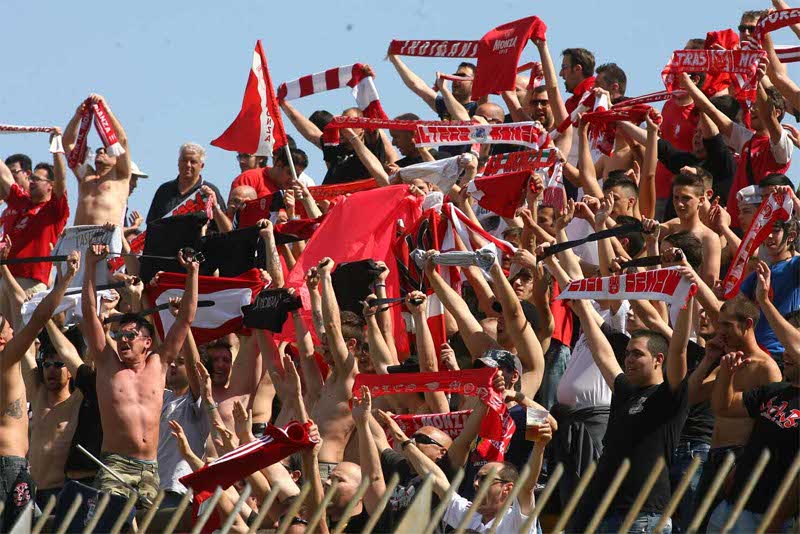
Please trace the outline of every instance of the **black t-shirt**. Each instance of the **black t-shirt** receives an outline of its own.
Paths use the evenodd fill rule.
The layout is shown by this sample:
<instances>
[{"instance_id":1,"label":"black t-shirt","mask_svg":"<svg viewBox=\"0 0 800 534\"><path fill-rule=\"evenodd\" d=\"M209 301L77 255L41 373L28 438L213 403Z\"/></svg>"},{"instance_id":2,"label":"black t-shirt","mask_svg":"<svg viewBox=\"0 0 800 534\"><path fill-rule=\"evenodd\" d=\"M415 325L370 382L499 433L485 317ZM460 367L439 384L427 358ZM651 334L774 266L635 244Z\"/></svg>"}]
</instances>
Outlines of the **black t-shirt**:
<instances>
[{"instance_id":1,"label":"black t-shirt","mask_svg":"<svg viewBox=\"0 0 800 534\"><path fill-rule=\"evenodd\" d=\"M399 482L386 507L397 514L402 514L410 505L424 479L419 476L403 454L399 453L392 449L385 449L380 456L382 470L385 480L388 481L394 473L398 473ZM456 471L451 467L447 453L435 462L444 473L449 480ZM439 498L434 494L432 500L432 509L439 505Z\"/></svg>"},{"instance_id":2,"label":"black t-shirt","mask_svg":"<svg viewBox=\"0 0 800 534\"><path fill-rule=\"evenodd\" d=\"M91 471L96 469L96 465L83 453L77 449L77 445L81 445L95 456L100 457L103 436L96 390L96 371L84 363L78 368L74 381L75 387L83 393L83 400L79 410L79 414L68 457L65 463L65 471Z\"/></svg>"},{"instance_id":3,"label":"black t-shirt","mask_svg":"<svg viewBox=\"0 0 800 534\"><path fill-rule=\"evenodd\" d=\"M750 417L756 419L748 441L736 466L732 491L728 495L730 500L737 498L749 478L751 472L764 448L770 450L771 456L745 507L749 511L756 513L764 513L770 504L774 494L800 449L800 388L785 382L775 382L744 393L742 399Z\"/></svg>"},{"instance_id":4,"label":"black t-shirt","mask_svg":"<svg viewBox=\"0 0 800 534\"><path fill-rule=\"evenodd\" d=\"M710 405L710 401L707 400L700 403L690 404L687 417L680 437L680 441L697 441L710 444L712 436L714 423L714 416ZM690 341L687 347L687 376L691 375L702 360L705 354L705 349L694 342Z\"/></svg>"},{"instance_id":5,"label":"black t-shirt","mask_svg":"<svg viewBox=\"0 0 800 534\"><path fill-rule=\"evenodd\" d=\"M384 510L372 531L376 533L386 533L393 532L396 524L395 518L398 516L387 507ZM364 528L367 524L371 516L364 506L362 512L355 516L351 517L347 525L343 531L347 533L359 533L363 532ZM333 520L330 525L331 530L339 523Z\"/></svg>"},{"instance_id":6,"label":"black t-shirt","mask_svg":"<svg viewBox=\"0 0 800 534\"><path fill-rule=\"evenodd\" d=\"M456 146L443 146L439 148L439 152L443 154L444 157L450 157L462 154L468 152L470 148L470 145L458 145ZM437 114L441 120L452 120L452 116L448 112L446 105L442 96L440 95L435 98L435 106ZM473 116L477 108L477 102L471 101L463 105L471 118Z\"/></svg>"},{"instance_id":7,"label":"black t-shirt","mask_svg":"<svg viewBox=\"0 0 800 534\"><path fill-rule=\"evenodd\" d=\"M664 457L668 466L687 415L688 405L688 393L687 380L683 380L674 393L666 380L660 384L642 388L631 383L624 374L620 372L615 381L607 430L603 440L604 449L598 463L598 469L583 500L584 506L578 508L590 516L583 519L587 521L594 512L595 505L607 490L624 458L630 458L631 467L612 503L609 511L629 509L638 495L644 482L659 456ZM668 468L663 470L640 511L659 513L664 510L671 496Z\"/></svg>"},{"instance_id":8,"label":"black t-shirt","mask_svg":"<svg viewBox=\"0 0 800 534\"><path fill-rule=\"evenodd\" d=\"M398 167L403 168L413 165L421 163L424 161L421 156L417 155L418 156L406 156L394 162ZM447 157L447 155L441 153L434 148L430 148L428 151L433 158L437 160L443 159Z\"/></svg>"},{"instance_id":9,"label":"black t-shirt","mask_svg":"<svg viewBox=\"0 0 800 534\"><path fill-rule=\"evenodd\" d=\"M347 183L372 177L371 175L354 151L341 145L330 146L326 146L322 138L319 143L322 147L324 161L328 164L328 170L323 180L322 185L326 185ZM382 164L386 160L384 147L379 136L377 142L373 143L369 142L366 143L367 148L371 151Z\"/></svg>"},{"instance_id":10,"label":"black t-shirt","mask_svg":"<svg viewBox=\"0 0 800 534\"><path fill-rule=\"evenodd\" d=\"M215 194L218 202L223 207L225 200L216 186L206 181L201 177L196 184L183 194L179 193L178 179L166 182L158 188L153 198L146 220L148 224L153 220L161 218L166 215L185 200L193 195L204 185L209 186ZM214 224L213 221L210 226Z\"/></svg>"}]
</instances>

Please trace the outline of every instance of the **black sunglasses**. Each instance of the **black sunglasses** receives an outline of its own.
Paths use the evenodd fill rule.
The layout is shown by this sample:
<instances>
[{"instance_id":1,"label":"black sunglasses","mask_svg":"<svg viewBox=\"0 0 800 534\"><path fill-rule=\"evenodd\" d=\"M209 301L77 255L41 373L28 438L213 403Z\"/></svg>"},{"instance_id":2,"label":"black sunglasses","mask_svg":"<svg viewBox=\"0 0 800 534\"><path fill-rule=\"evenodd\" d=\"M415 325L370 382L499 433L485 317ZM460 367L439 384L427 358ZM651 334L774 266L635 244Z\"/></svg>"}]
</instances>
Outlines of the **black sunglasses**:
<instances>
[{"instance_id":1,"label":"black sunglasses","mask_svg":"<svg viewBox=\"0 0 800 534\"><path fill-rule=\"evenodd\" d=\"M757 25L739 25L738 27L738 31L742 33L749 32L749 33L753 33L756 29Z\"/></svg>"},{"instance_id":2,"label":"black sunglasses","mask_svg":"<svg viewBox=\"0 0 800 534\"><path fill-rule=\"evenodd\" d=\"M65 363L61 361L46 361L42 363L42 368L46 369L52 366L56 368L57 369L61 369L65 367Z\"/></svg>"},{"instance_id":3,"label":"black sunglasses","mask_svg":"<svg viewBox=\"0 0 800 534\"><path fill-rule=\"evenodd\" d=\"M488 473L486 474L480 474L475 476L474 478L476 482L480 485L483 481L488 475ZM497 478L492 482L510 483L513 482L504 479L498 478Z\"/></svg>"},{"instance_id":4,"label":"black sunglasses","mask_svg":"<svg viewBox=\"0 0 800 534\"><path fill-rule=\"evenodd\" d=\"M445 448L442 444L430 437L424 434L418 433L412 435L413 440L418 443L432 445L436 445L444 449Z\"/></svg>"}]
</instances>

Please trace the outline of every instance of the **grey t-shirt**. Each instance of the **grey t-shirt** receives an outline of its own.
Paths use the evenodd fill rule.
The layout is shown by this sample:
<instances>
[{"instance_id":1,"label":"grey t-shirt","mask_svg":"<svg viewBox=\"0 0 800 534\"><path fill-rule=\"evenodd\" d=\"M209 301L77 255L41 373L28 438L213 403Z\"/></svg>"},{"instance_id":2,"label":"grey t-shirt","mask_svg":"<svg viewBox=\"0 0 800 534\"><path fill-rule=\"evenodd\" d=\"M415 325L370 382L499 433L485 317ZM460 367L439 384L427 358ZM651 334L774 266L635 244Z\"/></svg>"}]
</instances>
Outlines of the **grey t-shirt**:
<instances>
[{"instance_id":1,"label":"grey t-shirt","mask_svg":"<svg viewBox=\"0 0 800 534\"><path fill-rule=\"evenodd\" d=\"M160 482L160 489L172 491L183 494L188 490L179 482L180 478L192 472L191 468L181 455L176 441L168 421L175 420L183 427L191 449L198 457L203 458L205 453L205 446L210 430L209 420L201 405L202 398L193 399L191 391L184 395L178 397L170 390L165 390L160 421L158 452L157 456Z\"/></svg>"}]
</instances>

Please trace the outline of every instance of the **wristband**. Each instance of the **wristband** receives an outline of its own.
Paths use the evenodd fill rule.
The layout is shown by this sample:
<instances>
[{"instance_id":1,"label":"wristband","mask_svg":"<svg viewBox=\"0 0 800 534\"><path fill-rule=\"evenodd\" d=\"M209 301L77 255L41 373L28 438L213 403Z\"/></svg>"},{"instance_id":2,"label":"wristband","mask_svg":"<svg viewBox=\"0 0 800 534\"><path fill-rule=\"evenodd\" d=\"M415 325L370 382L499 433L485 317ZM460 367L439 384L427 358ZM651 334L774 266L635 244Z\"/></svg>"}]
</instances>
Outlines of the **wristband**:
<instances>
[{"instance_id":1,"label":"wristband","mask_svg":"<svg viewBox=\"0 0 800 534\"><path fill-rule=\"evenodd\" d=\"M377 283L372 286L375 288L381 287L386 288L386 284L384 283Z\"/></svg>"},{"instance_id":2,"label":"wristband","mask_svg":"<svg viewBox=\"0 0 800 534\"><path fill-rule=\"evenodd\" d=\"M211 404L207 404L206 409L207 411L212 412L218 409L219 404L218 402L214 402Z\"/></svg>"},{"instance_id":3,"label":"wristband","mask_svg":"<svg viewBox=\"0 0 800 534\"><path fill-rule=\"evenodd\" d=\"M405 441L400 445L401 450L405 450L406 447L414 442L413 439L409 439Z\"/></svg>"}]
</instances>

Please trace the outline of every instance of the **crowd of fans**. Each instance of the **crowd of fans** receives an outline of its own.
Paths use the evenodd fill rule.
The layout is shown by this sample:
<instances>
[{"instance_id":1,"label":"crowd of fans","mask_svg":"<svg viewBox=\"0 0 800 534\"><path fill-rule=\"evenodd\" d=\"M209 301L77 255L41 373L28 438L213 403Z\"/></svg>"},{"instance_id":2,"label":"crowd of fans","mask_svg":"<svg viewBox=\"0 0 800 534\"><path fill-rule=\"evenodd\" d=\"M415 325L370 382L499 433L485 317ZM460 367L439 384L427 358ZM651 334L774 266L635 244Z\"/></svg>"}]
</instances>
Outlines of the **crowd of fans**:
<instances>
[{"instance_id":1,"label":"crowd of fans","mask_svg":"<svg viewBox=\"0 0 800 534\"><path fill-rule=\"evenodd\" d=\"M333 483L337 488L315 530L326 531L354 504L347 532L360 532L381 504L393 474L400 477L373 529L392 533L430 473L433 506L446 505L438 530L451 531L470 513L469 531L485 532L502 519L498 532L541 531L540 520L527 524L538 494L559 463L565 468L542 520L559 514L592 462L598 466L566 529L583 532L626 458L631 464L598 529L616 533L660 458L665 461L631 526L631 532L686 531L729 451L736 464L702 521L701 530L720 531L765 449L771 454L732 530L755 532L800 447L800 278L798 185L786 176L800 133L782 120L800 111L800 94L766 38L767 62L759 66L757 99L748 110L728 92L705 94L705 73L681 74L682 93L666 101L660 114L640 124L618 121L612 155L591 152L589 126L579 119L553 142L564 158L565 200L561 208L543 202L540 175L513 218L501 217L477 205L466 184L481 173L488 156L519 148L504 146L417 148L412 131L344 129L338 147L322 143L323 129L334 115L319 110L307 118L285 100L280 107L300 135L321 150L327 169L322 186L373 178L379 186L404 187L427 206L447 198L485 231L517 247L484 269L462 265L460 293L436 268L436 249L421 255L427 291L387 295L386 277L399 266L380 263L360 315L340 308L333 282L336 263L327 257L305 275L312 311L291 310L292 342L260 328L241 331L200 343L193 337L201 262L190 250L177 251L176 271L186 274L183 295L169 300L173 321L160 340L153 319L136 255L123 256L125 266L105 279L118 287L102 290L99 272L149 225L199 193L209 202L205 234L230 233L239 227L237 214L248 202L277 193L282 202L273 219L258 221L264 282L283 288L306 243L277 240L276 225L305 216L315 218L349 204L314 200L314 181L304 173L310 156L293 146L267 157L241 153L227 192L203 177L205 148L192 142L179 147L177 177L159 186L144 218L126 202L140 179L150 179L131 160L137 146L101 95L83 101L63 131L63 152L55 151L51 165L17 153L0 162L0 199L4 202L0 303L0 500L6 503L0 529L7 530L28 497L41 509L71 481L115 495L139 494L139 508L148 509L163 489L162 509L176 508L187 490L179 479L241 445L255 441L270 424L307 423L313 445L224 489L215 512L224 520L249 482L253 492L236 514L233 530L242 531L267 505L265 527L278 524L308 481L312 490L292 519L292 531L303 531ZM596 67L593 53L580 47L563 50L559 75L545 41L536 40L545 84L536 87L520 74L516 90L501 94L503 103L470 100L474 63L461 62L454 73L465 79L427 84L397 56L388 56L403 83L440 118L488 123L539 121L548 131L565 121L585 90L607 95L614 104L626 100L626 73L614 62ZM377 396L353 388L358 373L441 372L489 366L498 369L491 386L502 396L516 429L499 457L478 433L489 408L475 397L438 391ZM673 267L698 289L678 311L659 301L556 299L573 280L620 274L623 261L660 254L661 262L646 269ZM114 242L59 244L71 214L66 195L67 164L86 105L104 103L125 154L114 156L99 148L91 164L72 167L79 184L74 226L103 226ZM774 192L790 196L795 216L776 223L748 265L737 295L725 300L720 283L760 205ZM458 156L460 183L445 191L423 178L403 182L401 168ZM407 434L394 415L455 413L471 409L456 434L433 422ZM372 300L401 297L412 336L410 355L399 352L390 308ZM642 229L547 255L550 246L638 220ZM782 532L797 526L799 487L795 478L769 527ZM445 307L446 343L437 347L427 322L434 297ZM661 515L694 458L700 462L670 519ZM737 28L743 41L766 12L744 12ZM63 299L81 294L78 310L59 311ZM49 256L54 249L65 253L54 261L4 262ZM482 483L485 489L475 510L470 505ZM685 48L703 47L703 39L690 39ZM359 108L348 108L341 115L360 116ZM108 467L99 468L83 447ZM407 112L397 119L420 120ZM274 487L278 498L265 502Z\"/></svg>"}]
</instances>

